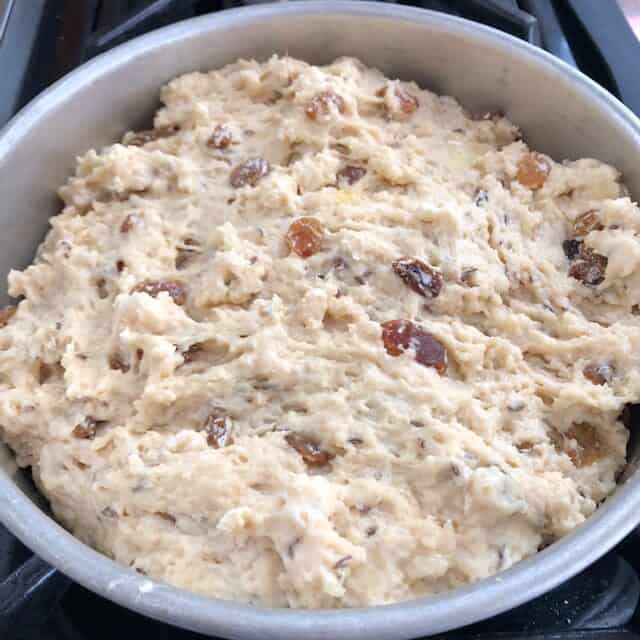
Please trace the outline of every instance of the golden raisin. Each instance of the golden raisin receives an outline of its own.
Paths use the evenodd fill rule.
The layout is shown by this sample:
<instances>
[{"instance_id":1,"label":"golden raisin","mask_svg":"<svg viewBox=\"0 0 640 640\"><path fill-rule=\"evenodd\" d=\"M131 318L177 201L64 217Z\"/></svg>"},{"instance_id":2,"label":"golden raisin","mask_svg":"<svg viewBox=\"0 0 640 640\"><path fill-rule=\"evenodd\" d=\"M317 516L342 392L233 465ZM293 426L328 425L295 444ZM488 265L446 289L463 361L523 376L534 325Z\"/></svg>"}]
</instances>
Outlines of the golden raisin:
<instances>
[{"instance_id":1,"label":"golden raisin","mask_svg":"<svg viewBox=\"0 0 640 640\"><path fill-rule=\"evenodd\" d=\"M206 434L207 445L217 449L231 444L231 440L232 420L221 410L216 410L208 415L204 422L203 429Z\"/></svg>"},{"instance_id":2,"label":"golden raisin","mask_svg":"<svg viewBox=\"0 0 640 640\"><path fill-rule=\"evenodd\" d=\"M232 134L230 129L224 125L217 125L207 143L207 147L218 149L225 149L232 143Z\"/></svg>"},{"instance_id":3,"label":"golden raisin","mask_svg":"<svg viewBox=\"0 0 640 640\"><path fill-rule=\"evenodd\" d=\"M434 298L438 296L442 287L442 278L441 273L422 261L416 258L403 257L393 262L392 267L395 273L413 290L417 293L425 297Z\"/></svg>"},{"instance_id":4,"label":"golden raisin","mask_svg":"<svg viewBox=\"0 0 640 640\"><path fill-rule=\"evenodd\" d=\"M313 467L318 467L326 465L334 456L321 448L319 443L313 438L304 434L295 432L290 432L285 435L285 440L287 444L297 451L308 466Z\"/></svg>"},{"instance_id":5,"label":"golden raisin","mask_svg":"<svg viewBox=\"0 0 640 640\"><path fill-rule=\"evenodd\" d=\"M408 320L394 320L383 323L382 328L382 338L385 349L389 355L398 356L408 349L414 350L416 362L425 366L434 368L441 374L445 372L447 367L447 352L445 347L435 336Z\"/></svg>"},{"instance_id":6,"label":"golden raisin","mask_svg":"<svg viewBox=\"0 0 640 640\"><path fill-rule=\"evenodd\" d=\"M408 115L413 114L417 110L419 106L419 102L417 97L400 87L395 87L395 94L398 99L400 103L400 108L402 112Z\"/></svg>"},{"instance_id":7,"label":"golden raisin","mask_svg":"<svg viewBox=\"0 0 640 640\"><path fill-rule=\"evenodd\" d=\"M83 421L75 426L72 433L74 437L81 439L93 439L97 433L97 428L100 424L104 424L104 421L99 421L90 416L86 416Z\"/></svg>"},{"instance_id":8,"label":"golden raisin","mask_svg":"<svg viewBox=\"0 0 640 640\"><path fill-rule=\"evenodd\" d=\"M8 324L9 321L15 314L18 308L14 305L8 305L0 309L0 327L3 327Z\"/></svg>"},{"instance_id":9,"label":"golden raisin","mask_svg":"<svg viewBox=\"0 0 640 640\"><path fill-rule=\"evenodd\" d=\"M577 217L574 223L574 234L577 236L584 236L594 230L602 230L603 226L600 221L596 211L591 210L584 213Z\"/></svg>"},{"instance_id":10,"label":"golden raisin","mask_svg":"<svg viewBox=\"0 0 640 640\"><path fill-rule=\"evenodd\" d=\"M590 465L596 462L604 456L605 452L604 444L600 438L595 427L588 423L578 423L573 425L566 433L566 437L576 441L578 447L571 447L567 452L573 463L578 467L582 467Z\"/></svg>"},{"instance_id":11,"label":"golden raisin","mask_svg":"<svg viewBox=\"0 0 640 640\"><path fill-rule=\"evenodd\" d=\"M545 183L551 169L549 162L540 154L533 152L524 156L518 164L518 169L516 179L520 184L533 190L540 189Z\"/></svg>"},{"instance_id":12,"label":"golden raisin","mask_svg":"<svg viewBox=\"0 0 640 640\"><path fill-rule=\"evenodd\" d=\"M320 251L324 233L321 223L315 217L301 217L292 222L286 234L286 240L290 253L292 252L301 257L307 258Z\"/></svg>"},{"instance_id":13,"label":"golden raisin","mask_svg":"<svg viewBox=\"0 0 640 640\"><path fill-rule=\"evenodd\" d=\"M590 363L586 365L583 371L583 375L592 383L598 385L603 385L606 383L610 383L613 377L615 371L612 365L606 362L601 362L597 363Z\"/></svg>"},{"instance_id":14,"label":"golden raisin","mask_svg":"<svg viewBox=\"0 0 640 640\"><path fill-rule=\"evenodd\" d=\"M161 127L156 129L146 130L134 133L126 139L126 144L133 146L142 146L150 142L163 138L169 137L175 134L179 129L175 126L170 126L168 127Z\"/></svg>"},{"instance_id":15,"label":"golden raisin","mask_svg":"<svg viewBox=\"0 0 640 640\"><path fill-rule=\"evenodd\" d=\"M270 165L268 161L260 157L255 157L249 159L238 165L233 169L230 175L230 182L233 187L237 188L248 185L255 186L261 178L269 174L270 170Z\"/></svg>"},{"instance_id":16,"label":"golden raisin","mask_svg":"<svg viewBox=\"0 0 640 640\"><path fill-rule=\"evenodd\" d=\"M327 90L320 93L310 100L305 107L305 113L308 118L315 120L320 116L328 116L332 107L342 114L346 111L346 104L343 97L331 90Z\"/></svg>"},{"instance_id":17,"label":"golden raisin","mask_svg":"<svg viewBox=\"0 0 640 640\"><path fill-rule=\"evenodd\" d=\"M349 165L339 170L336 176L338 182L344 181L351 185L352 185L361 179L368 171L363 167L356 166L352 165Z\"/></svg>"},{"instance_id":18,"label":"golden raisin","mask_svg":"<svg viewBox=\"0 0 640 640\"><path fill-rule=\"evenodd\" d=\"M167 292L177 305L183 305L186 301L187 294L184 285L176 281L161 281L145 280L134 287L130 293L140 292L145 293L155 298L162 292Z\"/></svg>"}]
</instances>

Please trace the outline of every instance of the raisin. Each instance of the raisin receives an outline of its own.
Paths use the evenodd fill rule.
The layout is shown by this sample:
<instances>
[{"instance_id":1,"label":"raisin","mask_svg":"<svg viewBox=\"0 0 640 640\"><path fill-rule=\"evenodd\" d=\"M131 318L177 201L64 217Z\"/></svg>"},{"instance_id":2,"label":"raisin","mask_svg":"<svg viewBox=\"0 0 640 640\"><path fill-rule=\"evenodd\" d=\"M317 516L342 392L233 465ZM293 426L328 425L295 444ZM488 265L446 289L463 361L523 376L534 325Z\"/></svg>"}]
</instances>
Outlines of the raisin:
<instances>
[{"instance_id":1,"label":"raisin","mask_svg":"<svg viewBox=\"0 0 640 640\"><path fill-rule=\"evenodd\" d=\"M585 249L583 245L578 259L574 262L569 271L569 275L574 278L589 286L596 286L603 282L608 261L608 258L594 252L590 249Z\"/></svg>"},{"instance_id":2,"label":"raisin","mask_svg":"<svg viewBox=\"0 0 640 640\"><path fill-rule=\"evenodd\" d=\"M610 383L613 377L615 369L609 363L603 362L598 363L591 363L586 366L583 371L583 375L592 383L598 385L603 385L606 383Z\"/></svg>"},{"instance_id":3,"label":"raisin","mask_svg":"<svg viewBox=\"0 0 640 640\"><path fill-rule=\"evenodd\" d=\"M447 352L445 346L433 335L408 320L393 320L382 324L382 337L385 348L389 355L398 356L408 349L412 349L415 353L415 361L424 366L435 368L441 374L445 372L447 367Z\"/></svg>"},{"instance_id":4,"label":"raisin","mask_svg":"<svg viewBox=\"0 0 640 640\"><path fill-rule=\"evenodd\" d=\"M570 261L572 261L579 256L583 245L582 241L574 239L569 239L564 241L562 246L565 254Z\"/></svg>"},{"instance_id":5,"label":"raisin","mask_svg":"<svg viewBox=\"0 0 640 640\"><path fill-rule=\"evenodd\" d=\"M545 183L551 169L549 162L540 154L533 152L524 156L518 164L518 169L516 179L520 184L533 190L540 189Z\"/></svg>"},{"instance_id":6,"label":"raisin","mask_svg":"<svg viewBox=\"0 0 640 640\"><path fill-rule=\"evenodd\" d=\"M349 165L339 170L336 176L338 182L344 181L351 185L352 185L361 179L368 172L365 168L352 165Z\"/></svg>"},{"instance_id":7,"label":"raisin","mask_svg":"<svg viewBox=\"0 0 640 640\"><path fill-rule=\"evenodd\" d=\"M8 305L0 309L0 327L6 326L11 318L16 314L17 308L15 305Z\"/></svg>"},{"instance_id":8,"label":"raisin","mask_svg":"<svg viewBox=\"0 0 640 640\"><path fill-rule=\"evenodd\" d=\"M386 350L389 355L398 356L402 354L408 347L413 325L410 321L400 320L396 320L383 323L383 331L382 336L384 345Z\"/></svg>"},{"instance_id":9,"label":"raisin","mask_svg":"<svg viewBox=\"0 0 640 640\"><path fill-rule=\"evenodd\" d=\"M567 453L574 464L578 467L582 467L590 465L596 462L604 456L604 444L601 440L594 426L588 423L579 423L573 425L566 433L567 438L575 440L577 444L577 448L571 448Z\"/></svg>"},{"instance_id":10,"label":"raisin","mask_svg":"<svg viewBox=\"0 0 640 640\"><path fill-rule=\"evenodd\" d=\"M138 361L141 361L144 355L144 350L140 348L139 347L136 351L136 357Z\"/></svg>"},{"instance_id":11,"label":"raisin","mask_svg":"<svg viewBox=\"0 0 640 640\"><path fill-rule=\"evenodd\" d=\"M232 143L232 134L230 129L226 126L222 125L217 125L207 143L207 147L218 149L225 149Z\"/></svg>"},{"instance_id":12,"label":"raisin","mask_svg":"<svg viewBox=\"0 0 640 640\"><path fill-rule=\"evenodd\" d=\"M62 250L62 254L65 259L67 259L70 257L72 249L72 245L67 241L63 240L59 244L60 249Z\"/></svg>"},{"instance_id":13,"label":"raisin","mask_svg":"<svg viewBox=\"0 0 640 640\"><path fill-rule=\"evenodd\" d=\"M346 104L343 97L331 90L327 90L318 94L307 103L304 110L307 117L315 121L320 116L328 116L333 106L339 113L344 114L346 109Z\"/></svg>"},{"instance_id":14,"label":"raisin","mask_svg":"<svg viewBox=\"0 0 640 640\"><path fill-rule=\"evenodd\" d=\"M287 553L290 558L293 558L295 555L295 551L298 545L299 545L301 541L301 537L297 537L292 543L288 545L287 549Z\"/></svg>"},{"instance_id":15,"label":"raisin","mask_svg":"<svg viewBox=\"0 0 640 640\"><path fill-rule=\"evenodd\" d=\"M198 252L198 243L190 237L183 240L184 247L176 247L175 269L180 270L186 268L188 261Z\"/></svg>"},{"instance_id":16,"label":"raisin","mask_svg":"<svg viewBox=\"0 0 640 640\"><path fill-rule=\"evenodd\" d=\"M105 299L109 297L109 290L107 281L102 277L95 282L95 286L97 290L98 296L101 299Z\"/></svg>"},{"instance_id":17,"label":"raisin","mask_svg":"<svg viewBox=\"0 0 640 640\"><path fill-rule=\"evenodd\" d=\"M321 223L315 217L301 217L292 222L286 234L286 240L290 253L292 252L301 257L306 258L311 256L320 251L324 233Z\"/></svg>"},{"instance_id":18,"label":"raisin","mask_svg":"<svg viewBox=\"0 0 640 640\"><path fill-rule=\"evenodd\" d=\"M155 512L154 516L155 515L168 522L172 524L176 524L176 517L166 512Z\"/></svg>"},{"instance_id":19,"label":"raisin","mask_svg":"<svg viewBox=\"0 0 640 640\"><path fill-rule=\"evenodd\" d=\"M148 189L142 189L138 190L112 191L107 191L100 194L96 199L99 202L109 203L114 202L125 202L129 200L132 194L140 194L145 193Z\"/></svg>"},{"instance_id":20,"label":"raisin","mask_svg":"<svg viewBox=\"0 0 640 640\"><path fill-rule=\"evenodd\" d=\"M346 555L336 562L334 566L334 569L339 570L347 567L350 563L352 559L352 555Z\"/></svg>"},{"instance_id":21,"label":"raisin","mask_svg":"<svg viewBox=\"0 0 640 640\"><path fill-rule=\"evenodd\" d=\"M179 129L175 126L169 126L167 127L161 127L156 129L146 130L134 133L126 140L126 144L133 146L142 146L150 142L163 138L169 137L175 134Z\"/></svg>"},{"instance_id":22,"label":"raisin","mask_svg":"<svg viewBox=\"0 0 640 640\"><path fill-rule=\"evenodd\" d=\"M302 433L290 432L285 435L285 440L287 444L297 451L308 466L313 467L320 467L326 465L334 456L321 448L318 442L314 439Z\"/></svg>"},{"instance_id":23,"label":"raisin","mask_svg":"<svg viewBox=\"0 0 640 640\"><path fill-rule=\"evenodd\" d=\"M362 286L366 284L372 273L369 269L365 268L365 270L361 273L353 276L356 283Z\"/></svg>"},{"instance_id":24,"label":"raisin","mask_svg":"<svg viewBox=\"0 0 640 640\"><path fill-rule=\"evenodd\" d=\"M139 216L135 214L128 214L120 226L120 232L124 234L128 233L136 227L141 221Z\"/></svg>"},{"instance_id":25,"label":"raisin","mask_svg":"<svg viewBox=\"0 0 640 640\"><path fill-rule=\"evenodd\" d=\"M96 434L98 426L106 422L97 420L91 416L86 416L83 421L75 426L72 433L74 437L81 439L93 439Z\"/></svg>"},{"instance_id":26,"label":"raisin","mask_svg":"<svg viewBox=\"0 0 640 640\"><path fill-rule=\"evenodd\" d=\"M507 409L512 412L519 412L526 408L526 404L521 400L516 398L510 401L507 405Z\"/></svg>"},{"instance_id":27,"label":"raisin","mask_svg":"<svg viewBox=\"0 0 640 640\"><path fill-rule=\"evenodd\" d=\"M344 155L348 156L351 152L351 148L347 145L346 144L337 142L330 145L330 148L334 150L343 155Z\"/></svg>"},{"instance_id":28,"label":"raisin","mask_svg":"<svg viewBox=\"0 0 640 640\"><path fill-rule=\"evenodd\" d=\"M121 273L124 269L126 266L126 264L124 260L120 259L116 261L116 268L119 273Z\"/></svg>"},{"instance_id":29,"label":"raisin","mask_svg":"<svg viewBox=\"0 0 640 640\"><path fill-rule=\"evenodd\" d=\"M412 290L421 295L428 298L434 298L439 295L442 287L442 278L441 273L422 261L416 258L403 257L393 262L392 267L394 271Z\"/></svg>"},{"instance_id":30,"label":"raisin","mask_svg":"<svg viewBox=\"0 0 640 640\"><path fill-rule=\"evenodd\" d=\"M479 207L482 206L488 202L488 195L486 191L479 189L474 195L474 204Z\"/></svg>"},{"instance_id":31,"label":"raisin","mask_svg":"<svg viewBox=\"0 0 640 640\"><path fill-rule=\"evenodd\" d=\"M602 230L603 226L600 221L596 212L592 210L584 213L577 217L574 223L574 234L577 236L584 236L594 230Z\"/></svg>"},{"instance_id":32,"label":"raisin","mask_svg":"<svg viewBox=\"0 0 640 640\"><path fill-rule=\"evenodd\" d=\"M217 449L231 444L231 436L232 422L230 418L220 410L216 410L207 416L204 423L203 428L206 434L206 439L209 446Z\"/></svg>"},{"instance_id":33,"label":"raisin","mask_svg":"<svg viewBox=\"0 0 640 640\"><path fill-rule=\"evenodd\" d=\"M473 121L491 121L495 122L503 117L503 113L498 110L486 110L488 111L474 112L471 117Z\"/></svg>"},{"instance_id":34,"label":"raisin","mask_svg":"<svg viewBox=\"0 0 640 640\"><path fill-rule=\"evenodd\" d=\"M337 256L333 261L332 268L336 271L340 271L351 268L346 259L341 256Z\"/></svg>"},{"instance_id":35,"label":"raisin","mask_svg":"<svg viewBox=\"0 0 640 640\"><path fill-rule=\"evenodd\" d=\"M38 375L38 381L40 385L45 384L54 374L55 370L61 368L61 363L59 362L55 364L49 364L44 362L40 362L39 366Z\"/></svg>"},{"instance_id":36,"label":"raisin","mask_svg":"<svg viewBox=\"0 0 640 640\"><path fill-rule=\"evenodd\" d=\"M284 166L288 167L297 162L302 158L302 153L301 153L297 151L292 151L287 157L284 162Z\"/></svg>"},{"instance_id":37,"label":"raisin","mask_svg":"<svg viewBox=\"0 0 640 640\"><path fill-rule=\"evenodd\" d=\"M398 99L400 103L400 108L402 112L408 115L412 114L418 109L419 105L418 98L414 95L408 92L400 87L395 87L395 94Z\"/></svg>"},{"instance_id":38,"label":"raisin","mask_svg":"<svg viewBox=\"0 0 640 640\"><path fill-rule=\"evenodd\" d=\"M473 286L475 279L475 275L478 271L478 268L474 267L469 267L471 268L466 268L461 271L460 278L461 283L467 286Z\"/></svg>"},{"instance_id":39,"label":"raisin","mask_svg":"<svg viewBox=\"0 0 640 640\"><path fill-rule=\"evenodd\" d=\"M269 174L270 170L270 163L261 157L255 157L249 159L238 165L233 169L230 175L230 182L233 187L238 188L246 185L255 186L261 178Z\"/></svg>"},{"instance_id":40,"label":"raisin","mask_svg":"<svg viewBox=\"0 0 640 640\"><path fill-rule=\"evenodd\" d=\"M202 345L199 343L195 343L190 345L188 349L181 354L184 360L184 363L189 363L193 361L193 357L199 352L202 351Z\"/></svg>"},{"instance_id":41,"label":"raisin","mask_svg":"<svg viewBox=\"0 0 640 640\"><path fill-rule=\"evenodd\" d=\"M187 295L184 285L176 281L163 281L145 280L134 287L130 293L140 292L145 293L155 298L162 292L167 292L177 305L185 305Z\"/></svg>"},{"instance_id":42,"label":"raisin","mask_svg":"<svg viewBox=\"0 0 640 640\"><path fill-rule=\"evenodd\" d=\"M130 368L129 364L125 362L119 354L112 354L109 359L109 365L111 369L116 370L121 370L124 374L128 372Z\"/></svg>"}]
</instances>

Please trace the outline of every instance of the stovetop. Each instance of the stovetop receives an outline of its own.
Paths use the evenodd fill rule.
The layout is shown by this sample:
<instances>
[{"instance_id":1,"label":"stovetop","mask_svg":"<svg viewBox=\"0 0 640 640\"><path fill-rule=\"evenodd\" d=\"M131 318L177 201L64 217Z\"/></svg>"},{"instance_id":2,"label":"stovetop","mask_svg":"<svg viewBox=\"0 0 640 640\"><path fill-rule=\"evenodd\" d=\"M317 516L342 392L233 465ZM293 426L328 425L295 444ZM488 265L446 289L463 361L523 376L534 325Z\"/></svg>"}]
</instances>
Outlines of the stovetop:
<instances>
[{"instance_id":1,"label":"stovetop","mask_svg":"<svg viewBox=\"0 0 640 640\"><path fill-rule=\"evenodd\" d=\"M60 77L88 59L138 35L185 18L243 5L258 4L260 0L0 0L0 123L0 127L25 103ZM640 59L640 44L629 24L640 30L640 0L621 0L622 11L615 0L418 0L397 2L454 14L492 26L546 49L587 74L640 114L640 86L635 77L637 65L631 62ZM118 637L192 640L205 637L145 618L99 597L76 584L32 554L0 525L0 638L7 640L104 640ZM539 640L640 640L640 534L637 530L605 557L557 589L525 605L487 621L438 636L442 640L518 639Z\"/></svg>"}]
</instances>

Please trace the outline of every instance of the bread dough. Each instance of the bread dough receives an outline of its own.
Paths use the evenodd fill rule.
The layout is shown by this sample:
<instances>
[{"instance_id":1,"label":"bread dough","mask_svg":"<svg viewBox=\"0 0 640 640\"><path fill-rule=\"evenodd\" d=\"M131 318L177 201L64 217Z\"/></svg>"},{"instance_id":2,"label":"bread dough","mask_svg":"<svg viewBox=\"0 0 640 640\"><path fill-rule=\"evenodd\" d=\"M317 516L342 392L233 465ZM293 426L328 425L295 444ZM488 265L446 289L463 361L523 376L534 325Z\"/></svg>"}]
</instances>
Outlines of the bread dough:
<instances>
[{"instance_id":1,"label":"bread dough","mask_svg":"<svg viewBox=\"0 0 640 640\"><path fill-rule=\"evenodd\" d=\"M640 214L613 168L593 159L559 162L531 153L513 124L496 114L470 116L456 101L386 77L354 59L343 58L324 68L276 56L267 62L240 61L221 70L183 75L163 88L153 131L126 135L121 143L79 157L75 175L59 190L65 209L55 218L32 266L9 274L10 294L23 299L0 333L0 420L2 436L32 473L60 521L83 541L139 572L201 594L262 605L316 608L379 605L446 591L499 572L577 527L613 491L625 458L627 431L620 418L624 405L639 399Z\"/></svg>"}]
</instances>

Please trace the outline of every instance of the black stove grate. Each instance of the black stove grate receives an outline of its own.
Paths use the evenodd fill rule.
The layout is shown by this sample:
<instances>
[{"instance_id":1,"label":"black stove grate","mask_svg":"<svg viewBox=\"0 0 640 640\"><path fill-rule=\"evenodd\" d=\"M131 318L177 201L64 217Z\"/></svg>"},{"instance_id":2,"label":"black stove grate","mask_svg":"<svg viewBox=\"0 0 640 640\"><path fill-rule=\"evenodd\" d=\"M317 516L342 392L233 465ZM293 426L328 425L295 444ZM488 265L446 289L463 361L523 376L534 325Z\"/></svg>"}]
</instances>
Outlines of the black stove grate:
<instances>
[{"instance_id":1,"label":"black stove grate","mask_svg":"<svg viewBox=\"0 0 640 640\"><path fill-rule=\"evenodd\" d=\"M0 0L0 69L12 71L0 75L0 126L40 91L88 59L149 30L190 17L247 4L258 4L261 0L234 1L230 0ZM640 113L640 84L634 80L635 66L627 62L640 58L640 45L613 0L411 0L398 2L457 15L489 25L543 48L582 70ZM119 637L194 640L205 636L188 632L146 618L103 599L78 586L37 558L0 525L0 638L7 640L104 640ZM488 621L439 636L443 640L518 640L640 640L640 556L637 531L603 559L555 590L527 604Z\"/></svg>"}]
</instances>

